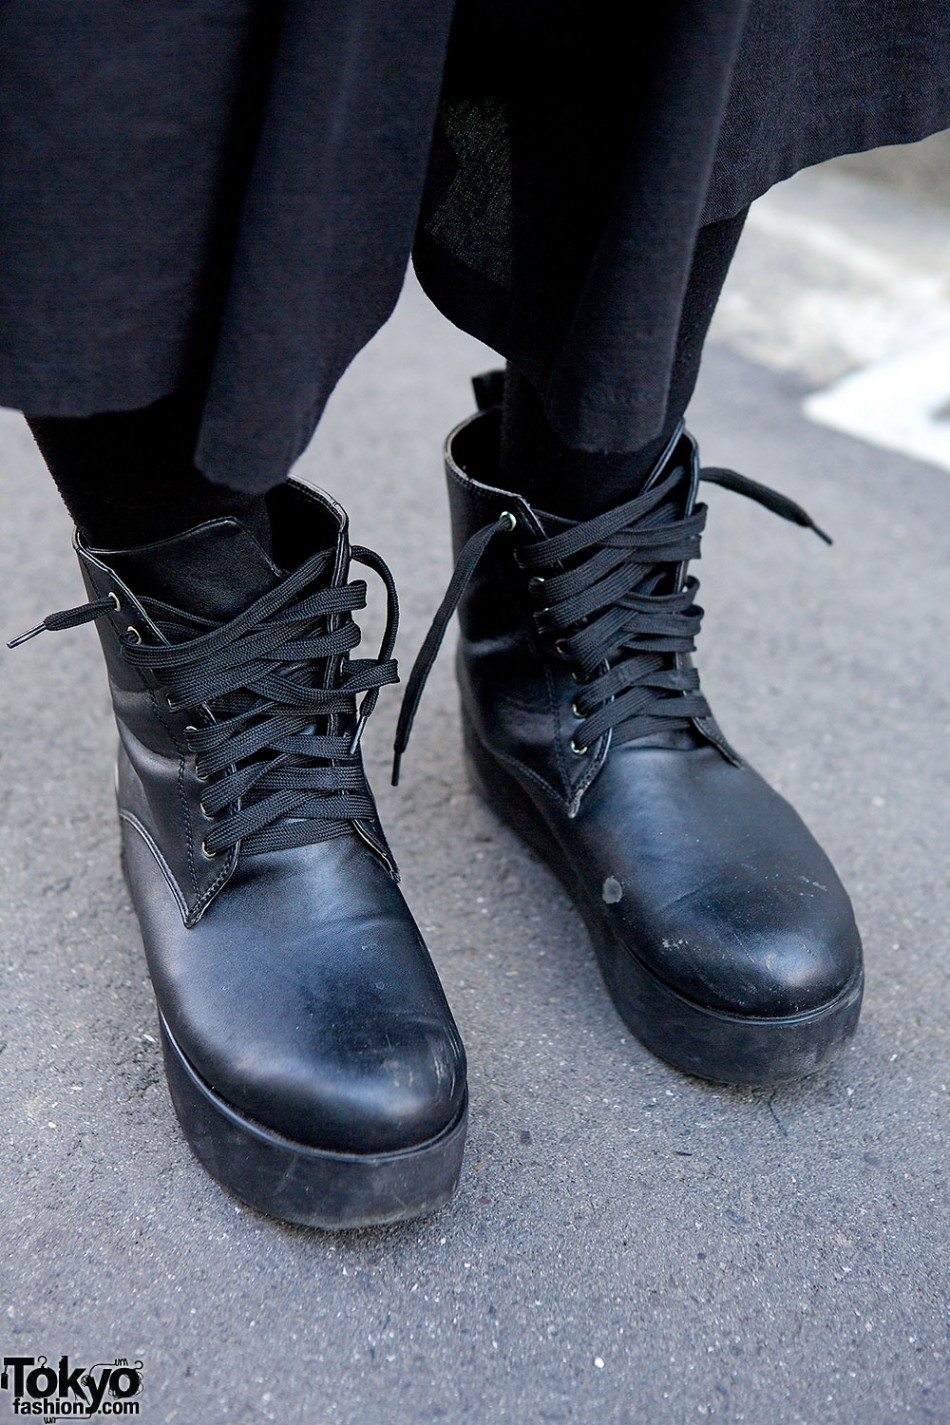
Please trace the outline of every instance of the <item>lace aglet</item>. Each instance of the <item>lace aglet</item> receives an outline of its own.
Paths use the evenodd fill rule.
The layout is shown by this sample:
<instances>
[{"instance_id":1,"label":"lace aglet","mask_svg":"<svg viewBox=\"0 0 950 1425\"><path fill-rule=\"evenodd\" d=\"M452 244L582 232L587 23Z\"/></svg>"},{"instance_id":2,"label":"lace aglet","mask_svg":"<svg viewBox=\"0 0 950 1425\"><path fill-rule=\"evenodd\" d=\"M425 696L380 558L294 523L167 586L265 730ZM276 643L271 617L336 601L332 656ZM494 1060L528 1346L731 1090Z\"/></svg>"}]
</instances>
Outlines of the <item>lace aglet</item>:
<instances>
[{"instance_id":1,"label":"lace aglet","mask_svg":"<svg viewBox=\"0 0 950 1425\"><path fill-rule=\"evenodd\" d=\"M832 537L816 524L813 521L811 527L814 531L827 545L831 546L834 542Z\"/></svg>"},{"instance_id":2,"label":"lace aglet","mask_svg":"<svg viewBox=\"0 0 950 1425\"><path fill-rule=\"evenodd\" d=\"M41 623L33 628L8 641L6 645L11 650L16 648L40 634L46 630L46 623Z\"/></svg>"},{"instance_id":3,"label":"lace aglet","mask_svg":"<svg viewBox=\"0 0 950 1425\"><path fill-rule=\"evenodd\" d=\"M396 788L399 784L400 770L403 749L394 749L391 779L391 785Z\"/></svg>"},{"instance_id":4,"label":"lace aglet","mask_svg":"<svg viewBox=\"0 0 950 1425\"><path fill-rule=\"evenodd\" d=\"M361 711L357 721L356 728L349 749L349 755L354 756L360 745L367 719L367 714Z\"/></svg>"}]
</instances>

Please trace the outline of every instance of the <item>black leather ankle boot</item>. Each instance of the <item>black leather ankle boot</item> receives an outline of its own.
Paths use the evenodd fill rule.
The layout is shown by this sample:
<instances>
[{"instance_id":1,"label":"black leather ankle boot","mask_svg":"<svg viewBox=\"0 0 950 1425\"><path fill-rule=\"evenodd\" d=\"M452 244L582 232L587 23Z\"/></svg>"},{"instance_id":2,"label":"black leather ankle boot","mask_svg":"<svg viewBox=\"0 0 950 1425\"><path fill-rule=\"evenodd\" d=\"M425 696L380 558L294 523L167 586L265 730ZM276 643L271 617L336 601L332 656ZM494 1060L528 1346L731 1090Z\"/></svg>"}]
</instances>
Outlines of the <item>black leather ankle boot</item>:
<instances>
[{"instance_id":1,"label":"black leather ankle boot","mask_svg":"<svg viewBox=\"0 0 950 1425\"><path fill-rule=\"evenodd\" d=\"M386 565L368 550L351 551L387 583L390 617L378 658L349 658L360 636L352 614L365 604L365 583L347 582L351 556L344 512L326 497L290 481L271 496L275 564L236 519L219 519L144 548L107 552L76 546L91 603L48 620L30 634L97 619L120 733L117 785L123 861L157 998L166 1069L176 1110L192 1148L214 1177L255 1207L291 1222L337 1228L395 1221L433 1210L449 1198L458 1179L467 1121L464 1051L428 952L397 885L398 876L364 774L358 741L382 685L394 682L395 594Z\"/></svg>"},{"instance_id":2,"label":"black leather ankle boot","mask_svg":"<svg viewBox=\"0 0 950 1425\"><path fill-rule=\"evenodd\" d=\"M840 1050L857 1023L863 983L860 941L849 900L831 864L795 812L727 743L703 698L691 657L702 614L686 564L697 555L707 509L695 501L700 477L746 494L785 517L815 528L800 506L731 471L700 470L694 441L680 429L658 463L642 494L617 509L580 524L549 516L498 485L499 383L484 377L475 385L486 408L450 435L445 457L458 568L408 685L397 737L397 768L428 669L456 604L462 621L458 663L465 745L473 781L490 805L557 872L585 919L609 990L629 1027L652 1051L683 1070L710 1079L752 1084L773 1083L810 1074Z\"/></svg>"}]
</instances>

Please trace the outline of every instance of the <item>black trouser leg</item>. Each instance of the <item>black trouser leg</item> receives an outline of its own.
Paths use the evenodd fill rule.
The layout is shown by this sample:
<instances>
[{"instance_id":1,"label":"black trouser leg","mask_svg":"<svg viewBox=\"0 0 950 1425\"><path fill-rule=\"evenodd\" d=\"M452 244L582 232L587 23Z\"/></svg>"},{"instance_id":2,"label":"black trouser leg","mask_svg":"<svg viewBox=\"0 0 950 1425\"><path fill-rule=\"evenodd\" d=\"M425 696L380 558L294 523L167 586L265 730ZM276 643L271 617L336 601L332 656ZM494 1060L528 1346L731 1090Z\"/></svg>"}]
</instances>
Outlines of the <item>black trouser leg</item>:
<instances>
[{"instance_id":1,"label":"black trouser leg","mask_svg":"<svg viewBox=\"0 0 950 1425\"><path fill-rule=\"evenodd\" d=\"M641 449L621 452L588 452L569 448L549 426L540 397L527 379L510 364L507 371L502 419L501 463L504 486L518 491L540 509L577 519L589 518L632 497L649 474L687 408L697 380L705 338L747 215L747 208L733 218L705 226L699 232L681 318L663 428L659 436Z\"/></svg>"},{"instance_id":2,"label":"black trouser leg","mask_svg":"<svg viewBox=\"0 0 950 1425\"><path fill-rule=\"evenodd\" d=\"M195 467L193 457L201 416L203 393L184 389L136 411L99 413L86 418L27 416L27 421L63 499L83 537L91 546L116 549L140 546L176 534L208 520L229 515L237 517L269 552L270 524L264 495L249 495L209 481Z\"/></svg>"}]
</instances>

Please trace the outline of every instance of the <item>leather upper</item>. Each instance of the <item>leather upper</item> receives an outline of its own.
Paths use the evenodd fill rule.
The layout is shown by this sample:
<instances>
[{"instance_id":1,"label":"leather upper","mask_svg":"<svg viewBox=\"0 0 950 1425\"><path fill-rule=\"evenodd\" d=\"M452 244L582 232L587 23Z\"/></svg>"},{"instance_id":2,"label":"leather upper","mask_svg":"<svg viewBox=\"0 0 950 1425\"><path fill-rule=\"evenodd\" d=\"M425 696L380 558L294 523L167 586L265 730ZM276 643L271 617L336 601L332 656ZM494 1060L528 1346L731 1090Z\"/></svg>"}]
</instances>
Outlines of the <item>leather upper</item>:
<instances>
[{"instance_id":1,"label":"leather upper","mask_svg":"<svg viewBox=\"0 0 950 1425\"><path fill-rule=\"evenodd\" d=\"M556 533L565 523L527 506L521 497L496 485L498 414L490 410L470 419L448 438L446 465L456 553L475 530L510 510L519 521L509 537L499 537L488 549L459 607L461 629L457 665L464 714L474 735L529 797L545 820L574 887L605 928L664 982L684 996L729 1013L774 1017L806 1012L834 998L860 971L860 941L849 900L830 862L793 809L736 755L711 717L668 737L612 745L609 731L580 756L570 747L578 718L571 709L579 688L568 665L538 628L537 607L517 559L520 542Z\"/></svg>"},{"instance_id":2,"label":"leather upper","mask_svg":"<svg viewBox=\"0 0 950 1425\"><path fill-rule=\"evenodd\" d=\"M136 551L77 551L92 595L116 594L120 609L99 622L120 736L117 789L125 862L160 1011L192 1066L231 1107L294 1141L331 1151L361 1153L397 1151L432 1139L457 1119L465 1100L465 1056L430 956L403 898L378 817L365 824L342 824L341 834L317 843L243 856L240 845L209 859L201 850L209 822L200 805L203 790L183 735L194 709L171 710L157 679L125 662L121 641L130 626L148 641L164 637L141 602L160 599L214 626L235 614L281 577L280 569L237 522L225 519ZM284 568L326 546L336 550L330 580L345 581L349 554L344 513L325 496L289 481L272 508L276 558Z\"/></svg>"}]
</instances>

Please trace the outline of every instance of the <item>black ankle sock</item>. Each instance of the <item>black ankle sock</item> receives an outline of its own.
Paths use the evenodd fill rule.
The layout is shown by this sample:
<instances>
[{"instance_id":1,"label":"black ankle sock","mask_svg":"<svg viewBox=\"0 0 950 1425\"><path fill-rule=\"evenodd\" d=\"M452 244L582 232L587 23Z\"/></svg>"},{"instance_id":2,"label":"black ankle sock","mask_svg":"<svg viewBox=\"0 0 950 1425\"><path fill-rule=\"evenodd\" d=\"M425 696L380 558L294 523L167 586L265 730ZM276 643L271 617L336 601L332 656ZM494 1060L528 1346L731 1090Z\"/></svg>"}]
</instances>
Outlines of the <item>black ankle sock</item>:
<instances>
[{"instance_id":1,"label":"black ankle sock","mask_svg":"<svg viewBox=\"0 0 950 1425\"><path fill-rule=\"evenodd\" d=\"M135 547L172 536L208 520L225 516L236 516L270 553L271 547L270 519L264 495L249 495L206 480L193 463L203 398L199 393L185 389L136 411L99 413L86 418L27 416L28 424L65 503L84 540L94 547L115 549Z\"/></svg>"},{"instance_id":2,"label":"black ankle sock","mask_svg":"<svg viewBox=\"0 0 950 1425\"><path fill-rule=\"evenodd\" d=\"M540 396L530 382L510 363L507 368L502 413L501 444L501 476L506 487L517 491L538 509L582 521L633 498L640 491L683 415L695 388L706 334L746 218L747 209L732 218L700 228L684 302L672 372L664 427L657 438L638 450L619 452L591 452L567 446L548 424Z\"/></svg>"}]
</instances>

